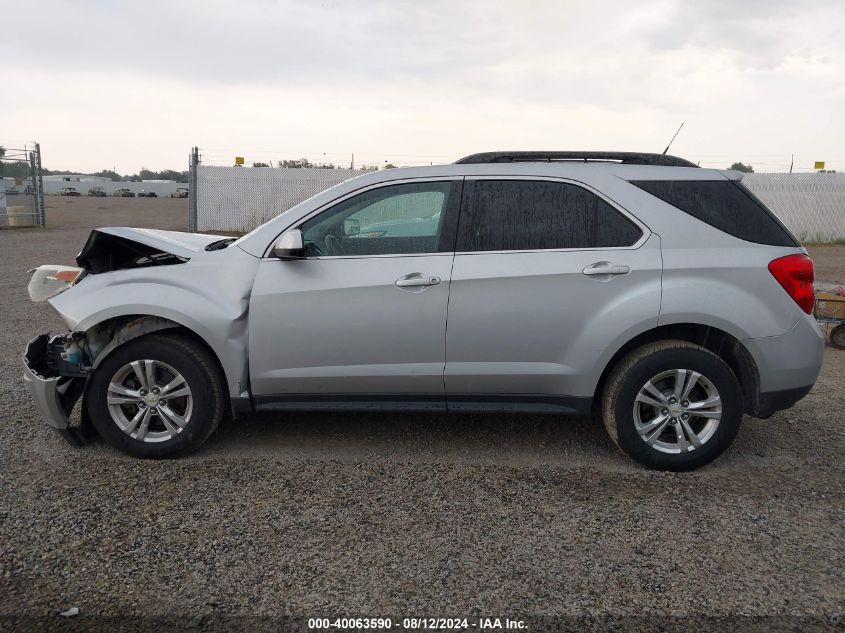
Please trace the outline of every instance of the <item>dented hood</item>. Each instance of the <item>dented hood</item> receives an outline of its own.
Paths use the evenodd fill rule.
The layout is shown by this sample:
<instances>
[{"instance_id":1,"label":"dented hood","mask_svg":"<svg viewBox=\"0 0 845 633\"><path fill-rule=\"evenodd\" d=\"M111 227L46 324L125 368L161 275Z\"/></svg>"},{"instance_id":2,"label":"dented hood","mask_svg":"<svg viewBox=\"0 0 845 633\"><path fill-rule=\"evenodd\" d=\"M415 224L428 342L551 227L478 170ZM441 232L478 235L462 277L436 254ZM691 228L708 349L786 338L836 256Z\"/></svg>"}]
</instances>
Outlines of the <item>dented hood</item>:
<instances>
[{"instance_id":1,"label":"dented hood","mask_svg":"<svg viewBox=\"0 0 845 633\"><path fill-rule=\"evenodd\" d=\"M204 249L207 245L220 240L223 236L162 230L121 227L109 227L93 230L77 258L77 264L92 274L126 268L145 266L174 264L186 261Z\"/></svg>"}]
</instances>

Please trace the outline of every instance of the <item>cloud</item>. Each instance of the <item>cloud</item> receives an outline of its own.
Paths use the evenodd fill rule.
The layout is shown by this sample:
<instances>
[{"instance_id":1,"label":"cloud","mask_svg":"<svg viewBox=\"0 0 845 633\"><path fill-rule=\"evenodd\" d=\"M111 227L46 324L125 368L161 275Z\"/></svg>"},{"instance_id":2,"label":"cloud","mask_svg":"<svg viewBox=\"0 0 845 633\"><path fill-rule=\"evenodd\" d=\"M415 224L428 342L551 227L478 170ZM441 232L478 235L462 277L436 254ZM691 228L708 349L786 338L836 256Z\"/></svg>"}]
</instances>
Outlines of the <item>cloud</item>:
<instances>
[{"instance_id":1,"label":"cloud","mask_svg":"<svg viewBox=\"0 0 845 633\"><path fill-rule=\"evenodd\" d=\"M657 50L676 53L689 49L712 53L721 51L729 54L732 62L742 68L771 69L781 66L791 57L811 58L819 52L832 48L843 49L841 42L843 22L845 18L845 4L835 1L795 3L790 0L747 0L740 2L729 0L709 0L705 2L666 2L662 14L651 29L646 30L647 41Z\"/></svg>"},{"instance_id":2,"label":"cloud","mask_svg":"<svg viewBox=\"0 0 845 633\"><path fill-rule=\"evenodd\" d=\"M648 149L662 145L682 119L688 122L675 147L701 156L737 152L835 152L833 139L845 137L840 114L845 108L845 4L838 0L793 3L782 0L632 2L612 0L596 3L509 0L353 2L331 1L62 2L31 0L6 7L3 22L21 24L38 15L38 40L34 47L28 29L3 29L6 63L0 67L0 84L30 96L25 100L0 100L0 119L19 136L38 137L62 165L73 168L79 160L122 163L128 168L180 166L191 143L212 147L250 147L284 151L350 151L450 158L493 147L528 147Z\"/></svg>"}]
</instances>

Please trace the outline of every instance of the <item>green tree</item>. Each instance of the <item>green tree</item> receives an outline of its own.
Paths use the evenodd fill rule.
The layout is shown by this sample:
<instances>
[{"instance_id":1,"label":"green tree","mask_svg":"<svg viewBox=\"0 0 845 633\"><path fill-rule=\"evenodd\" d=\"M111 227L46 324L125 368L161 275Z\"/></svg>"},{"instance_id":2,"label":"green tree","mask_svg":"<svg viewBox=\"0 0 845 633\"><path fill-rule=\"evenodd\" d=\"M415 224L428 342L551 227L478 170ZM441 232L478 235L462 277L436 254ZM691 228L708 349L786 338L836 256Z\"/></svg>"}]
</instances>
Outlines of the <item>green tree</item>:
<instances>
[{"instance_id":1,"label":"green tree","mask_svg":"<svg viewBox=\"0 0 845 633\"><path fill-rule=\"evenodd\" d=\"M395 165L391 163L387 163L383 168L384 169L393 169L397 168L396 165Z\"/></svg>"},{"instance_id":2,"label":"green tree","mask_svg":"<svg viewBox=\"0 0 845 633\"><path fill-rule=\"evenodd\" d=\"M746 165L741 162L734 162L730 167L731 170L733 170L745 173L752 173L755 171L751 165Z\"/></svg>"},{"instance_id":3,"label":"green tree","mask_svg":"<svg viewBox=\"0 0 845 633\"><path fill-rule=\"evenodd\" d=\"M14 162L4 163L0 162L1 172L2 176L14 178L27 178L30 174L30 164L24 161L12 161Z\"/></svg>"},{"instance_id":4,"label":"green tree","mask_svg":"<svg viewBox=\"0 0 845 633\"><path fill-rule=\"evenodd\" d=\"M254 168L264 168L269 167L271 166L267 163L263 162L254 162L253 165Z\"/></svg>"},{"instance_id":5,"label":"green tree","mask_svg":"<svg viewBox=\"0 0 845 633\"><path fill-rule=\"evenodd\" d=\"M188 182L189 174L187 171L178 171L167 169L159 172L153 172L157 174L155 179L162 180L170 180L178 182Z\"/></svg>"},{"instance_id":6,"label":"green tree","mask_svg":"<svg viewBox=\"0 0 845 633\"><path fill-rule=\"evenodd\" d=\"M105 169L90 175L105 178L115 181L119 181L123 178L120 174L112 170Z\"/></svg>"},{"instance_id":7,"label":"green tree","mask_svg":"<svg viewBox=\"0 0 845 633\"><path fill-rule=\"evenodd\" d=\"M0 177L2 177L4 169L4 165L2 159L5 155L5 148L2 146L0 146Z\"/></svg>"},{"instance_id":8,"label":"green tree","mask_svg":"<svg viewBox=\"0 0 845 633\"><path fill-rule=\"evenodd\" d=\"M287 160L283 160L278 162L278 167L283 168L309 168L313 167L312 163L306 158L300 158L302 159Z\"/></svg>"},{"instance_id":9,"label":"green tree","mask_svg":"<svg viewBox=\"0 0 845 633\"><path fill-rule=\"evenodd\" d=\"M43 168L42 169L43 176L44 175L88 175L82 172L70 170L60 170L62 169L54 170Z\"/></svg>"},{"instance_id":10,"label":"green tree","mask_svg":"<svg viewBox=\"0 0 845 633\"><path fill-rule=\"evenodd\" d=\"M188 182L188 171L182 172L167 169L158 172L143 168L142 168L138 174L128 178L131 181L148 180L170 180L178 182ZM127 176L123 178L126 180Z\"/></svg>"}]
</instances>

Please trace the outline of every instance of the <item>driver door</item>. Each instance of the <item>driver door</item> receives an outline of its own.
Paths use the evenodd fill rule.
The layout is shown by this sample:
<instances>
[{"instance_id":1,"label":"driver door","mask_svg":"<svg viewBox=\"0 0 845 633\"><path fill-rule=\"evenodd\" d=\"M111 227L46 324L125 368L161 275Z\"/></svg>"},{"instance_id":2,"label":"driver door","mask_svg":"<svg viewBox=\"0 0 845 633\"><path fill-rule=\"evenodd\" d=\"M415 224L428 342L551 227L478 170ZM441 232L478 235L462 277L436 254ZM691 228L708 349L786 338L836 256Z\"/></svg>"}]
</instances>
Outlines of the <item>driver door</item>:
<instances>
[{"instance_id":1,"label":"driver door","mask_svg":"<svg viewBox=\"0 0 845 633\"><path fill-rule=\"evenodd\" d=\"M348 197L297 224L303 233L306 258L298 260L262 259L251 296L249 326L249 357L252 392L258 408L373 408L402 405L414 409L445 409L444 383L446 314L462 179L441 179L380 185Z\"/></svg>"}]
</instances>

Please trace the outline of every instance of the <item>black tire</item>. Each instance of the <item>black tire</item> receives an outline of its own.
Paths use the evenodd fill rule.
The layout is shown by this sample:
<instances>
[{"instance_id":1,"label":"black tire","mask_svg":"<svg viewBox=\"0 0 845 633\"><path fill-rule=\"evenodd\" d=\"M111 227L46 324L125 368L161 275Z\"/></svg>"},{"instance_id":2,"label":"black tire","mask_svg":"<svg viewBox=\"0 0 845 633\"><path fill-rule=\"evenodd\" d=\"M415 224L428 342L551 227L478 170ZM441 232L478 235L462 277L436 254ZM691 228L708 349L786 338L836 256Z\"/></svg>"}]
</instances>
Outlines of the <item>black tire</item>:
<instances>
[{"instance_id":1,"label":"black tire","mask_svg":"<svg viewBox=\"0 0 845 633\"><path fill-rule=\"evenodd\" d=\"M648 344L631 352L618 363L611 372L606 383L601 403L603 421L611 438L623 452L648 468L671 471L686 471L698 468L714 460L731 445L741 425L743 410L743 399L740 384L728 365L717 356L703 347L680 340L668 340ZM635 399L643 386L654 377L675 369L691 370L704 376L717 391L721 402L721 417L712 435L698 446L678 453L664 452L647 443L637 431L634 416ZM671 426L665 431L670 439L675 427ZM703 424L707 421L693 419L692 423Z\"/></svg>"},{"instance_id":2,"label":"black tire","mask_svg":"<svg viewBox=\"0 0 845 633\"><path fill-rule=\"evenodd\" d=\"M90 417L97 431L109 444L133 456L143 458L169 458L187 454L202 445L217 428L226 407L225 383L217 362L207 350L187 337L171 333L155 333L135 339L116 349L98 366L89 383L85 399ZM146 442L132 437L118 426L111 414L107 400L109 384L113 377L128 364L138 360L151 360L166 364L181 374L191 391L192 408L186 424L173 437L157 442ZM153 416L149 428L164 424Z\"/></svg>"},{"instance_id":3,"label":"black tire","mask_svg":"<svg viewBox=\"0 0 845 633\"><path fill-rule=\"evenodd\" d=\"M836 326L830 331L829 338L830 341L833 346L840 349L845 349L845 324L841 324Z\"/></svg>"}]
</instances>

